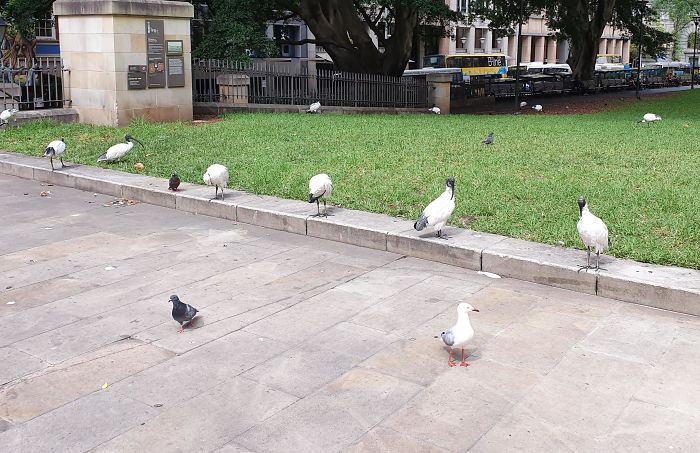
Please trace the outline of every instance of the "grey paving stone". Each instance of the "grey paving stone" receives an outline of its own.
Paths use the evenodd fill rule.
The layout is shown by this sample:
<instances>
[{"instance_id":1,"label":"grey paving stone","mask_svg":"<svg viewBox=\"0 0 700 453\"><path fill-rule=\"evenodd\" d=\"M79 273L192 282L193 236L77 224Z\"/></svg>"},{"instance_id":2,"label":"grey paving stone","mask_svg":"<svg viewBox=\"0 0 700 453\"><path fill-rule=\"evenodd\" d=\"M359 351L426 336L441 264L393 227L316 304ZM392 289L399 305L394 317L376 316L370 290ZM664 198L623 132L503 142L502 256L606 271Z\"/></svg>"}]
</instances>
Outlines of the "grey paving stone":
<instances>
[{"instance_id":1,"label":"grey paving stone","mask_svg":"<svg viewBox=\"0 0 700 453\"><path fill-rule=\"evenodd\" d=\"M435 382L382 423L381 426L387 427L417 439L448 450L465 451L498 422L502 416L512 405L514 401L527 393L538 381L538 377L527 371L505 366L491 361L483 360L467 368L459 367L448 369L437 378ZM498 375L507 370L503 376Z\"/></svg>"},{"instance_id":2,"label":"grey paving stone","mask_svg":"<svg viewBox=\"0 0 700 453\"><path fill-rule=\"evenodd\" d=\"M156 409L142 403L120 397L109 391L99 391L4 432L0 434L0 444L11 452L24 453L55 452L58 445L62 452L84 452L149 419L158 414Z\"/></svg>"},{"instance_id":3,"label":"grey paving stone","mask_svg":"<svg viewBox=\"0 0 700 453\"><path fill-rule=\"evenodd\" d=\"M339 451L348 446L370 429L413 397L422 388L414 384L374 372L356 369L345 374L319 391L276 414L262 423L235 438L236 443L257 452L330 452Z\"/></svg>"},{"instance_id":4,"label":"grey paving stone","mask_svg":"<svg viewBox=\"0 0 700 453\"><path fill-rule=\"evenodd\" d=\"M102 348L94 357L84 357L82 362L71 363L46 369L45 373L31 376L18 382L11 386L6 386L0 389L0 416L14 423L19 423L27 421L58 408L66 404L100 390L105 382L109 385L168 359L173 355L162 349L148 345L143 345L127 340L128 349L113 351L113 347ZM106 354L100 357L99 353Z\"/></svg>"},{"instance_id":5,"label":"grey paving stone","mask_svg":"<svg viewBox=\"0 0 700 453\"><path fill-rule=\"evenodd\" d=\"M45 367L41 360L37 358L12 348L0 348L0 363L5 364L0 371L0 386L15 379L20 378L32 372Z\"/></svg>"},{"instance_id":6,"label":"grey paving stone","mask_svg":"<svg viewBox=\"0 0 700 453\"><path fill-rule=\"evenodd\" d=\"M159 415L146 423L116 437L95 449L94 452L141 451L146 447L151 451L171 451L208 452L225 444L239 434L274 415L296 401L295 397L242 378L232 378L225 382L181 404L164 405Z\"/></svg>"},{"instance_id":7,"label":"grey paving stone","mask_svg":"<svg viewBox=\"0 0 700 453\"><path fill-rule=\"evenodd\" d=\"M270 387L281 390L299 398L304 397L351 369L358 359L344 353L343 349L322 348L312 341L286 351L282 355L276 356L246 372L242 376Z\"/></svg>"},{"instance_id":8,"label":"grey paving stone","mask_svg":"<svg viewBox=\"0 0 700 453\"><path fill-rule=\"evenodd\" d=\"M143 371L114 385L112 391L124 397L130 397L151 405L160 404L166 406L182 403L230 379L288 349L286 345L242 331L238 331ZM168 376L168 385L164 385L164 376Z\"/></svg>"},{"instance_id":9,"label":"grey paving stone","mask_svg":"<svg viewBox=\"0 0 700 453\"><path fill-rule=\"evenodd\" d=\"M6 346L25 339L36 336L60 327L76 322L79 318L64 311L57 308L53 308L47 309L43 307L36 307L31 309L25 310L13 315L5 316L0 317L0 346Z\"/></svg>"},{"instance_id":10,"label":"grey paving stone","mask_svg":"<svg viewBox=\"0 0 700 453\"><path fill-rule=\"evenodd\" d=\"M397 431L379 426L372 429L363 436L354 444L342 450L345 453L372 453L377 452L386 453L399 451L409 453L445 453L449 451L428 443L416 440L404 434Z\"/></svg>"}]
</instances>

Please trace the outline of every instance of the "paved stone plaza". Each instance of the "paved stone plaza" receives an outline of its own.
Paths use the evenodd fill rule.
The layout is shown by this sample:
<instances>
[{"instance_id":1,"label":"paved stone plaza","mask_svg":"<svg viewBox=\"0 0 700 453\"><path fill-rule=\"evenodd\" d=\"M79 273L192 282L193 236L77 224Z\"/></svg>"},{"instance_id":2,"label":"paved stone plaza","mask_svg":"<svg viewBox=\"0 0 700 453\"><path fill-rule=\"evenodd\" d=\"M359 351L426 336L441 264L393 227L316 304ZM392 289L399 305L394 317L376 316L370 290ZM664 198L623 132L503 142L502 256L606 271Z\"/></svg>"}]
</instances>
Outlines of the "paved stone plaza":
<instances>
[{"instance_id":1,"label":"paved stone plaza","mask_svg":"<svg viewBox=\"0 0 700 453\"><path fill-rule=\"evenodd\" d=\"M510 279L492 279L468 270L397 255L146 205L115 204L111 197L0 175L0 256L0 450L10 452L290 452L597 451L691 452L700 450L700 318L673 313ZM434 336L455 323L457 302L466 301L481 310L471 316L477 337L469 349L471 367L447 368L447 352ZM201 310L193 327L178 335L168 298L172 293Z\"/></svg>"}]
</instances>

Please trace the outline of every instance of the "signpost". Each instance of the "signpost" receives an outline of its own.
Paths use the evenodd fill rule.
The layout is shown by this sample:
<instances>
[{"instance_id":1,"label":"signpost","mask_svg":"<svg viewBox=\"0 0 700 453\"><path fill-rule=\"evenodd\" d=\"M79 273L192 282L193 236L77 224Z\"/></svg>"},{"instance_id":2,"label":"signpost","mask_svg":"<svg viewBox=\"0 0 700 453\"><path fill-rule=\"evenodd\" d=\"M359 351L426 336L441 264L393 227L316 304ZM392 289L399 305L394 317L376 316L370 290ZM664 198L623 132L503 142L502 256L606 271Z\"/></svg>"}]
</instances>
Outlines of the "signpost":
<instances>
[{"instance_id":1,"label":"signpost","mask_svg":"<svg viewBox=\"0 0 700 453\"><path fill-rule=\"evenodd\" d=\"M166 85L166 71L164 29L164 20L158 20L146 19L147 54L148 88L164 88Z\"/></svg>"},{"instance_id":2,"label":"signpost","mask_svg":"<svg viewBox=\"0 0 700 453\"><path fill-rule=\"evenodd\" d=\"M147 88L147 66L143 65L130 65L129 64L127 78L128 76L127 85L128 90L138 90Z\"/></svg>"}]
</instances>

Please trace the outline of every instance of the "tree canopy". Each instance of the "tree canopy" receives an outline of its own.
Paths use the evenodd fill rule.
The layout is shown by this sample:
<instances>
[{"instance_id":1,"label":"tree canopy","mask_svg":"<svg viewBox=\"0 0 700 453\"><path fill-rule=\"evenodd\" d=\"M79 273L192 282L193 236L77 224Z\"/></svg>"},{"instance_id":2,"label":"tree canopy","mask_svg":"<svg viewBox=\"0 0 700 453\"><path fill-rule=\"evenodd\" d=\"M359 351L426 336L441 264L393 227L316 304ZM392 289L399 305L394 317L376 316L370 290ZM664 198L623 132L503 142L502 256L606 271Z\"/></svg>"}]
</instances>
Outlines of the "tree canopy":
<instances>
[{"instance_id":1,"label":"tree canopy","mask_svg":"<svg viewBox=\"0 0 700 453\"><path fill-rule=\"evenodd\" d=\"M607 24L609 24L620 30L626 30L630 37L638 41L641 33L646 53L654 55L662 51L664 44L671 41L671 35L662 31L651 25L649 19L655 17L655 11L646 4L631 0L564 0L553 2L549 0L522 0L499 0L493 4L490 0L478 0L471 4L470 16L489 20L492 28L513 31L514 26L522 17L526 18L533 14L542 14L549 28L557 31L554 36L559 40L568 40L570 44L570 55L568 61L572 68L574 78L581 80L590 80L593 76L599 41ZM640 29L640 19L642 15L647 19ZM522 6L525 15L520 15Z\"/></svg>"},{"instance_id":2,"label":"tree canopy","mask_svg":"<svg viewBox=\"0 0 700 453\"><path fill-rule=\"evenodd\" d=\"M53 0L0 0L0 14L7 22L12 30L19 33L23 36L30 39L34 37L34 19L51 18Z\"/></svg>"}]
</instances>

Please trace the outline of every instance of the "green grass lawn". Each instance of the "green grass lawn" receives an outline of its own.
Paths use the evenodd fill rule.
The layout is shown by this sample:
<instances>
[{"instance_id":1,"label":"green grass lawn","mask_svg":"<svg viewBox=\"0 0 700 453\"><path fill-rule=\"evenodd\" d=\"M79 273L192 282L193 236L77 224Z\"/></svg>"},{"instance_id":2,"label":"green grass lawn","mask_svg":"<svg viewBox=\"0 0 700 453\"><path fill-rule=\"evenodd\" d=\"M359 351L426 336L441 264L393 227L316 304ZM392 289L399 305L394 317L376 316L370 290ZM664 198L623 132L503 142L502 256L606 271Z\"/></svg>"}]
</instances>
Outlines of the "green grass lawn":
<instances>
[{"instance_id":1,"label":"green grass lawn","mask_svg":"<svg viewBox=\"0 0 700 453\"><path fill-rule=\"evenodd\" d=\"M374 115L233 114L221 121L204 124L151 124L136 120L126 129L72 124L36 123L0 131L0 148L38 156L49 141L63 136L67 144L67 160L96 166L96 157L129 132L147 145L145 150L137 146L122 162L102 166L134 173L133 163L143 162L146 174L167 178L174 169L184 181L202 184L202 174L210 163L224 163L231 173L231 187L251 192L306 200L309 177L324 171L334 179L334 205L414 219L426 204L443 191L445 176L455 175L457 206L450 224L550 244L582 247L576 231L578 195L585 195L593 212L607 223L614 244L609 254L646 262L700 268L700 89L663 99L644 101L622 109L591 115L500 115L496 116ZM635 124L646 111L660 114L664 120L654 124ZM495 144L487 147L480 142L490 132L495 132Z\"/></svg>"}]
</instances>

